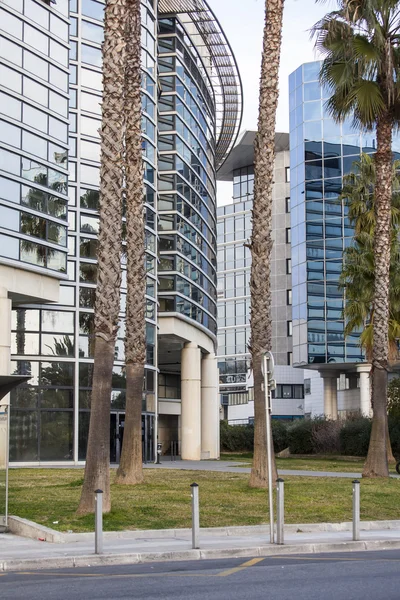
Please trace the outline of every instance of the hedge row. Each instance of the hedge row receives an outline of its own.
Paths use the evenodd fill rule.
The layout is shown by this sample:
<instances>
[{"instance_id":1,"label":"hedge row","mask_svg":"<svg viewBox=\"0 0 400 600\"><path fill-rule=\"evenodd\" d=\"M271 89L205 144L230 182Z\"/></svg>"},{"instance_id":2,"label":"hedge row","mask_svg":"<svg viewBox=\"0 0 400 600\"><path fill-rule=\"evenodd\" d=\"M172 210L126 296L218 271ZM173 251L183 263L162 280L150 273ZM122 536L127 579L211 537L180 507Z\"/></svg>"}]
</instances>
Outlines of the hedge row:
<instances>
[{"instance_id":1,"label":"hedge row","mask_svg":"<svg viewBox=\"0 0 400 600\"><path fill-rule=\"evenodd\" d=\"M341 454L351 456L366 456L368 449L371 430L371 418L356 416L345 420L332 421L324 418L300 419L289 423L272 419L272 428L275 452L279 452L289 446L290 454ZM248 452L253 450L254 425L228 425L227 421L221 421L221 451L230 452ZM400 416L389 416L389 431L394 455L400 457Z\"/></svg>"}]
</instances>

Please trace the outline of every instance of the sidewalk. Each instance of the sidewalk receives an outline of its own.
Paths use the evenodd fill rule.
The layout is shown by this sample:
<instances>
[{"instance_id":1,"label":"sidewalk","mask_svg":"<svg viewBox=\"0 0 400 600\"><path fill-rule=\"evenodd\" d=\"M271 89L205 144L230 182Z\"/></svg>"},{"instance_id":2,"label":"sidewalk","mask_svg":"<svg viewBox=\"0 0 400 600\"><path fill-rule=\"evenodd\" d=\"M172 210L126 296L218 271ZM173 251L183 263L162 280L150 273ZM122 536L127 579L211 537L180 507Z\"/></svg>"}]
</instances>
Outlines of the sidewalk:
<instances>
[{"instance_id":1,"label":"sidewalk","mask_svg":"<svg viewBox=\"0 0 400 600\"><path fill-rule=\"evenodd\" d=\"M348 552L355 551L393 549L400 548L400 521L361 522L360 541L352 542L351 523L304 525L285 525L285 544L281 546L269 544L269 528L265 526L206 529L200 530L200 550L191 550L191 529L173 530L106 532L104 536L104 554L94 555L94 533L74 534L58 534L60 543L50 543L9 534L0 534L0 571L45 570L60 568L82 567L150 562L263 556L293 554L308 554L326 552Z\"/></svg>"}]
</instances>

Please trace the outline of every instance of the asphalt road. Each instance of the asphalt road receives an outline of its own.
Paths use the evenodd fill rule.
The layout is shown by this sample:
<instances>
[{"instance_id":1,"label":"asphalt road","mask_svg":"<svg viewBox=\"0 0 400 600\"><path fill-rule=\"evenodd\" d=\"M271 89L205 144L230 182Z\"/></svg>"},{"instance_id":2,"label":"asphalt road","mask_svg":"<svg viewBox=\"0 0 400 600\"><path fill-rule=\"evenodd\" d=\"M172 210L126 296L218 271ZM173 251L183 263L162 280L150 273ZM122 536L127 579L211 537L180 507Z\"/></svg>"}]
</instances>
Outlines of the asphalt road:
<instances>
[{"instance_id":1,"label":"asphalt road","mask_svg":"<svg viewBox=\"0 0 400 600\"><path fill-rule=\"evenodd\" d=\"M176 562L66 570L8 573L0 574L0 598L6 600L143 600L250 600L254 599L283 600L398 600L400 596L400 551L390 551L259 558L210 561Z\"/></svg>"}]
</instances>

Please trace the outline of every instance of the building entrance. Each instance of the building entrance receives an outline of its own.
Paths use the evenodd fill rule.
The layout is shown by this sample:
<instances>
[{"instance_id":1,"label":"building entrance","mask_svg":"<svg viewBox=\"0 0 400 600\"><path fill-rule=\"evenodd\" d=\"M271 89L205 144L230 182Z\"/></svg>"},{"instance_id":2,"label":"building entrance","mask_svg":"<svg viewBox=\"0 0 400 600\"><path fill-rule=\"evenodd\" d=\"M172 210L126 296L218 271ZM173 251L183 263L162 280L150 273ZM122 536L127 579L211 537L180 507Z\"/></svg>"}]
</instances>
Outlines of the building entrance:
<instances>
[{"instance_id":1,"label":"building entrance","mask_svg":"<svg viewBox=\"0 0 400 600\"><path fill-rule=\"evenodd\" d=\"M125 422L125 412L112 412L110 416L110 462L119 464L120 460L123 442ZM154 461L154 440L153 436L154 426L154 415L144 414L142 417L142 446L143 462L150 462Z\"/></svg>"}]
</instances>

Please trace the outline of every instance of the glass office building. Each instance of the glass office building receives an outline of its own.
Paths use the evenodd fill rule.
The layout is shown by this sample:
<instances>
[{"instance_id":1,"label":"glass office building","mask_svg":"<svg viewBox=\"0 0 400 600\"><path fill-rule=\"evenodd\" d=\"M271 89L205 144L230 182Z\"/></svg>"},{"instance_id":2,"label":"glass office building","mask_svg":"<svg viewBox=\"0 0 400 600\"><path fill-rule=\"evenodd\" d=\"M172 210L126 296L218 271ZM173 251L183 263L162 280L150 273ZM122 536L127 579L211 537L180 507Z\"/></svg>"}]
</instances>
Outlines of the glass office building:
<instances>
[{"instance_id":1,"label":"glass office building","mask_svg":"<svg viewBox=\"0 0 400 600\"><path fill-rule=\"evenodd\" d=\"M289 77L290 111L291 235L292 257L293 347L293 362L294 366L311 367L320 372L324 379L325 413L336 415L338 410L345 412L360 408L355 401L346 404L345 399L340 397L338 406L336 379L342 374L346 381L338 389L344 392L357 388L361 383L356 381L365 370L362 365L356 365L365 361L359 343L359 332L354 332L345 338L343 314L344 293L339 284L344 250L352 243L353 231L347 216L347 206L338 199L342 188L342 177L352 171L354 161L359 160L361 152L374 153L376 148L375 134L353 129L351 119L336 124L326 110L325 105L330 93L319 84L320 61L302 65ZM400 150L399 139L395 138L393 147L394 153ZM333 395L333 408L329 407L330 401L327 397Z\"/></svg>"},{"instance_id":2,"label":"glass office building","mask_svg":"<svg viewBox=\"0 0 400 600\"><path fill-rule=\"evenodd\" d=\"M250 288L251 254L247 244L251 237L254 176L254 142L256 131L245 131L218 174L219 180L233 182L233 201L217 208L218 256L218 362L220 377L220 392L226 418L233 424L250 421L254 418L253 383L249 378L250 370L250 355L248 349L250 338ZM303 375L302 370L292 368L292 312L290 202L289 137L287 133L276 133L272 220L273 247L271 257L271 292L272 348L276 365L275 372L277 387L273 395L272 413L274 417L288 419L301 417L303 413Z\"/></svg>"},{"instance_id":3,"label":"glass office building","mask_svg":"<svg viewBox=\"0 0 400 600\"><path fill-rule=\"evenodd\" d=\"M93 368L94 330L94 307L97 267L97 255L102 77L101 73L104 2L95 0L12 0L2 5L0 62L7 75L1 77L0 90L11 100L0 104L2 124L0 139L3 150L0 175L7 179L0 189L0 204L5 210L1 234L13 241L1 246L7 260L32 264L35 270L55 271L61 283L56 305L21 303L14 306L12 321L12 372L32 375L30 383L11 394L11 460L16 462L65 461L79 462L85 459ZM215 325L215 173L234 142L241 116L240 82L236 64L221 28L205 2L182 2L142 0L142 140L145 190L147 291L146 302L147 357L143 397L142 439L145 460L152 460L156 432L163 443L181 440L181 356L185 344L197 344L199 363L214 352ZM125 399L124 352L124 318L126 302L126 266L122 258L122 276L120 326L116 345L111 406L111 460L118 463L123 435ZM207 40L211 30L215 37L212 48ZM228 82L234 93L227 97ZM224 71L218 60L225 61Z\"/></svg>"}]
</instances>

